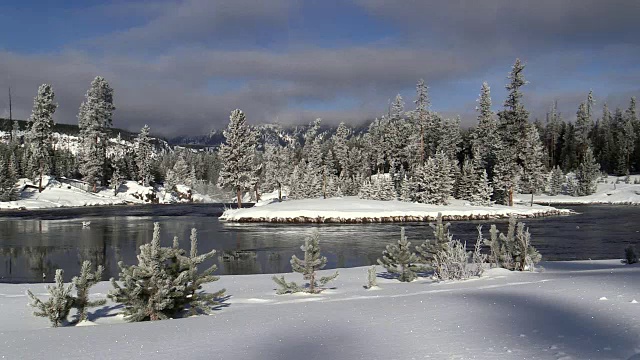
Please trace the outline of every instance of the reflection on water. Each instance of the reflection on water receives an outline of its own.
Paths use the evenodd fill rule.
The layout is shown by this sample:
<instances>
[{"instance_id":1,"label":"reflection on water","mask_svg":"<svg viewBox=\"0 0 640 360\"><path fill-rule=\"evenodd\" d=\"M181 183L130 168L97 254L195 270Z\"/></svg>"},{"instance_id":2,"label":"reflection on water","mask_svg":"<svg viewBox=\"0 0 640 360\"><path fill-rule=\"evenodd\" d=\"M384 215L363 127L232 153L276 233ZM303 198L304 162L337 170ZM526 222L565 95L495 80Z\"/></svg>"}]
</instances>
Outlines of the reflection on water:
<instances>
[{"instance_id":1,"label":"reflection on water","mask_svg":"<svg viewBox=\"0 0 640 360\"><path fill-rule=\"evenodd\" d=\"M67 280L79 272L82 261L87 260L105 267L104 278L118 277L118 261L124 261L127 265L136 262L136 254L140 245L150 242L155 221L161 222L162 245L170 246L174 235L179 236L181 246L188 249L190 228L197 227L199 238L198 244L200 253L214 249L218 252L212 261L218 265L217 274L279 273L292 271L289 262L292 253L301 254L300 246L314 229L321 229L321 249L328 259L328 268L360 266L374 264L386 245L398 239L400 224L317 225L283 224L236 224L220 223L217 218L221 211L221 206L203 205L178 205L174 206L92 209L83 213L76 210L21 213L21 217L0 218L0 282L35 282L52 280L56 268L64 269ZM582 215L541 219L528 219L533 243L547 260L622 258L624 247L639 240L640 222L636 221L640 213L640 207L583 206L574 208ZM467 246L472 247L476 237L475 225L488 222L453 222L451 230L455 237L467 241ZM406 233L413 245L417 245L432 234L427 223L406 224ZM82 220L91 220L91 225L83 229ZM507 223L502 220L498 225L503 230ZM488 223L484 234L488 236Z\"/></svg>"}]
</instances>

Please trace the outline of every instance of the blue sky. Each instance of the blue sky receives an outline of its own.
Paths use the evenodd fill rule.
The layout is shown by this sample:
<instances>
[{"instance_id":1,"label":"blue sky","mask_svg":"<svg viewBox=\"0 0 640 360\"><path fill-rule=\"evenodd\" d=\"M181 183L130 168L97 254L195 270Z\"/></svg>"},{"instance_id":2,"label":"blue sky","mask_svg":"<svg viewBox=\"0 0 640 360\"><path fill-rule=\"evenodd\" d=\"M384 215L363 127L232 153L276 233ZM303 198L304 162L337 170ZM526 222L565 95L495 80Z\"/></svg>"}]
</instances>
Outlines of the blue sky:
<instances>
[{"instance_id":1,"label":"blue sky","mask_svg":"<svg viewBox=\"0 0 640 360\"><path fill-rule=\"evenodd\" d=\"M14 94L14 117L27 118L39 83L52 83L59 105L55 121L72 123L92 77L104 75L115 89L115 126L135 131L147 123L161 135L200 134L225 126L230 110L242 108L251 122L306 123L319 116L329 123L359 123L384 113L389 99L400 93L411 108L415 84L422 77L429 86L433 109L447 116L460 115L467 126L475 122L475 101L484 80L492 87L494 110L499 110L505 96L504 83L516 56L527 63L525 74L530 83L525 88L525 100L534 117L541 117L555 99L568 120L591 88L599 105L626 106L630 97L640 94L640 20L640 2L621 0L540 0L535 2L502 0L407 0L400 2L389 0L269 0L68 1L25 0L0 2L0 88L12 87ZM0 95L0 116L8 116L8 101Z\"/></svg>"}]
</instances>

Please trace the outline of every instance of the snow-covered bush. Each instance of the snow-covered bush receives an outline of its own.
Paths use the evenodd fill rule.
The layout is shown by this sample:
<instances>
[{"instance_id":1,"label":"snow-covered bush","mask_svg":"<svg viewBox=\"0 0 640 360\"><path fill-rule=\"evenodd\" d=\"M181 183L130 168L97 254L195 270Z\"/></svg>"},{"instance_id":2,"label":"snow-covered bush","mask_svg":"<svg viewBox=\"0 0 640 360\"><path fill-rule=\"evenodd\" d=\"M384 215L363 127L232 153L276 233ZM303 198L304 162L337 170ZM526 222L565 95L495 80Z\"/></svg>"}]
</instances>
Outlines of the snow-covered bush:
<instances>
[{"instance_id":1,"label":"snow-covered bush","mask_svg":"<svg viewBox=\"0 0 640 360\"><path fill-rule=\"evenodd\" d=\"M374 287L377 287L377 280L376 267L377 266L373 265L367 269L367 282L364 286L365 289L370 289Z\"/></svg>"},{"instance_id":2,"label":"snow-covered bush","mask_svg":"<svg viewBox=\"0 0 640 360\"><path fill-rule=\"evenodd\" d=\"M530 234L527 227L526 229L523 223L516 223L515 217L511 216L509 220L509 226L506 234L500 233L493 224L491 228L491 238L484 242L490 247L491 251L490 259L493 264L510 270L523 271L533 271L534 265L541 260L541 255L531 244Z\"/></svg>"},{"instance_id":3,"label":"snow-covered bush","mask_svg":"<svg viewBox=\"0 0 640 360\"><path fill-rule=\"evenodd\" d=\"M638 262L638 257L636 253L635 248L631 245L629 245L625 250L625 259L627 264L633 264Z\"/></svg>"},{"instance_id":4,"label":"snow-covered bush","mask_svg":"<svg viewBox=\"0 0 640 360\"><path fill-rule=\"evenodd\" d=\"M301 286L294 282L287 282L283 276L273 276L273 280L279 287L277 294L282 294L300 292L307 292L313 294L319 293L323 290L322 287L339 276L337 271L331 275L318 278L316 272L324 268L328 259L320 254L319 241L319 234L316 230L310 237L305 238L305 243L301 248L304 252L304 260L299 259L294 253L290 261L293 271L303 274L303 279L308 281L308 284Z\"/></svg>"},{"instance_id":5,"label":"snow-covered bush","mask_svg":"<svg viewBox=\"0 0 640 360\"><path fill-rule=\"evenodd\" d=\"M429 265L433 270L433 277L438 280L465 280L475 276L481 276L484 270L484 264L487 256L481 253L481 249L483 241L480 225L478 228L478 236L473 252L466 252L466 244L453 238L447 231L446 236L447 242L440 245L438 251L433 247L431 248L437 252L431 258ZM423 254L430 254L430 252L423 252Z\"/></svg>"},{"instance_id":6,"label":"snow-covered bush","mask_svg":"<svg viewBox=\"0 0 640 360\"><path fill-rule=\"evenodd\" d=\"M62 269L57 269L55 276L55 286L47 285L47 289L49 293L49 297L45 302L39 299L29 290L26 291L31 300L30 306L35 308L34 315L40 317L47 317L53 327L57 327L61 325L65 322L74 302L72 295L71 297L72 284L65 286L63 279L63 275L64 273Z\"/></svg>"},{"instance_id":7,"label":"snow-covered bush","mask_svg":"<svg viewBox=\"0 0 640 360\"><path fill-rule=\"evenodd\" d=\"M155 222L152 243L141 245L137 265L126 266L122 261L118 264L121 269L119 283L112 277L111 282L114 289L107 295L115 302L123 304L125 320L132 322L152 320L160 320L182 316L202 313L209 314L214 306L219 305L218 298L224 294L224 289L214 293L205 293L202 289L202 285L220 279L212 275L216 268L214 264L202 273L198 273L198 265L214 256L215 250L199 256L197 250L197 232L193 228L191 235L191 249L189 255L185 255L185 251L179 248L177 237L174 238L173 247L160 247L160 229L159 224Z\"/></svg>"},{"instance_id":8,"label":"snow-covered bush","mask_svg":"<svg viewBox=\"0 0 640 360\"><path fill-rule=\"evenodd\" d=\"M90 288L99 282L102 277L103 268L100 264L95 272L91 271L91 261L84 261L81 268L80 276L77 276L72 279L72 284L74 285L76 292L76 296L73 300L73 306L78 310L78 322L87 320L87 309L91 307L100 306L106 304L106 299L102 299L93 301L89 300L89 292Z\"/></svg>"},{"instance_id":9,"label":"snow-covered bush","mask_svg":"<svg viewBox=\"0 0 640 360\"><path fill-rule=\"evenodd\" d=\"M380 265L386 268L387 272L398 275L398 280L405 282L411 282L417 277L416 272L423 270L423 266L419 265L419 259L410 249L411 244L407 239L405 235L404 227L402 227L400 240L398 240L397 244L389 244L383 252L383 256L377 260Z\"/></svg>"}]
</instances>

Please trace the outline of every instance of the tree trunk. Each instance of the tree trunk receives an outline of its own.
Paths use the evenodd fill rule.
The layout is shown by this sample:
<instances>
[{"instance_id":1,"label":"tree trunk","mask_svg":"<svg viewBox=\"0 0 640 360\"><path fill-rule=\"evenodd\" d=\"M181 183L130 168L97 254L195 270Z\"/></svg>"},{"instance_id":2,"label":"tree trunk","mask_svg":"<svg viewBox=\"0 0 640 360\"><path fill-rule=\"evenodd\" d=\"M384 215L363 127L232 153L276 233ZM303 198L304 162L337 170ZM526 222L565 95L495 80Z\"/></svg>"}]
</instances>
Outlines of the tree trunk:
<instances>
[{"instance_id":1,"label":"tree trunk","mask_svg":"<svg viewBox=\"0 0 640 360\"><path fill-rule=\"evenodd\" d=\"M39 186L39 192L41 193L43 189L42 186L42 182L44 167L43 161L41 159L40 162L40 169Z\"/></svg>"},{"instance_id":2,"label":"tree trunk","mask_svg":"<svg viewBox=\"0 0 640 360\"><path fill-rule=\"evenodd\" d=\"M513 206L513 187L510 187L509 190L509 199L508 204L509 206Z\"/></svg>"},{"instance_id":3,"label":"tree trunk","mask_svg":"<svg viewBox=\"0 0 640 360\"><path fill-rule=\"evenodd\" d=\"M97 186L95 181L94 180L92 189L93 193L96 193L97 189Z\"/></svg>"},{"instance_id":4,"label":"tree trunk","mask_svg":"<svg viewBox=\"0 0 640 360\"><path fill-rule=\"evenodd\" d=\"M278 198L279 202L282 202L282 186L279 182L278 184Z\"/></svg>"},{"instance_id":5,"label":"tree trunk","mask_svg":"<svg viewBox=\"0 0 640 360\"><path fill-rule=\"evenodd\" d=\"M420 157L421 161L420 165L423 165L424 163L424 126L421 121L420 132L420 152L421 150Z\"/></svg>"},{"instance_id":6,"label":"tree trunk","mask_svg":"<svg viewBox=\"0 0 640 360\"><path fill-rule=\"evenodd\" d=\"M314 287L315 279L315 273L314 271L311 275L310 273L310 285L309 290L311 294L315 293L315 285Z\"/></svg>"},{"instance_id":7,"label":"tree trunk","mask_svg":"<svg viewBox=\"0 0 640 360\"><path fill-rule=\"evenodd\" d=\"M531 196L531 201L530 206L533 207L534 201L534 195L532 191Z\"/></svg>"},{"instance_id":8,"label":"tree trunk","mask_svg":"<svg viewBox=\"0 0 640 360\"><path fill-rule=\"evenodd\" d=\"M255 190L256 202L259 202L260 200L260 196L258 183L257 182L254 186Z\"/></svg>"},{"instance_id":9,"label":"tree trunk","mask_svg":"<svg viewBox=\"0 0 640 360\"><path fill-rule=\"evenodd\" d=\"M242 208L242 195L240 187L237 187L237 199L238 209Z\"/></svg>"}]
</instances>

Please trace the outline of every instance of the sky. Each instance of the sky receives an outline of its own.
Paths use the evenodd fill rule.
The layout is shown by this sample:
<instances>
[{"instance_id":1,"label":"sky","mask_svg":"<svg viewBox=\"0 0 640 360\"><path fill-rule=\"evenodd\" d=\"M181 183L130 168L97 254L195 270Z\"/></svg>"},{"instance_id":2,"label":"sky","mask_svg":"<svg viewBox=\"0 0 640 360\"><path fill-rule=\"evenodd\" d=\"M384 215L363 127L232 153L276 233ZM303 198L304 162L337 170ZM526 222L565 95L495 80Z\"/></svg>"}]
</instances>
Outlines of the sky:
<instances>
[{"instance_id":1,"label":"sky","mask_svg":"<svg viewBox=\"0 0 640 360\"><path fill-rule=\"evenodd\" d=\"M230 111L237 108L244 110L250 123L300 124L320 117L325 122L358 124L384 114L390 100L400 93L408 110L413 107L416 82L423 78L428 85L433 109L447 117L461 116L463 125L474 125L476 102L483 80L491 86L494 110L499 111L506 96L504 87L512 64L517 57L526 63L525 103L534 118L541 118L556 99L565 119L571 120L590 89L594 92L597 109L604 105L626 107L631 96L640 96L640 1L624 0L449 0L445 1L427 0L159 0L155 1L35 0L0 1L0 117L8 117L8 87L13 89L13 118L28 119L39 84L52 83L59 106L54 119L60 123L77 123L76 114L93 77L104 76L114 89L114 127L137 131L147 123L155 134L166 136L206 134L227 125Z\"/></svg>"}]
</instances>

